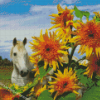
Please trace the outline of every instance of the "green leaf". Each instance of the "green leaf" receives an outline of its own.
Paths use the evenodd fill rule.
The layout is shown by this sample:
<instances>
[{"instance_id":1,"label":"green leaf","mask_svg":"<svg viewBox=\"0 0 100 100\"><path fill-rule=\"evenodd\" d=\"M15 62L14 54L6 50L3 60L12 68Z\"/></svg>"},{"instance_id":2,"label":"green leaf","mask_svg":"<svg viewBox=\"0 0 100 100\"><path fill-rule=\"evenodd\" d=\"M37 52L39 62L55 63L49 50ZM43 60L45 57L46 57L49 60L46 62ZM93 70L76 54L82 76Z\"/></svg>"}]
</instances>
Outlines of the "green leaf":
<instances>
[{"instance_id":1,"label":"green leaf","mask_svg":"<svg viewBox=\"0 0 100 100\"><path fill-rule=\"evenodd\" d=\"M47 71L45 69L44 71L44 66L43 66L39 68L40 76L41 80L52 68L49 67Z\"/></svg>"},{"instance_id":2,"label":"green leaf","mask_svg":"<svg viewBox=\"0 0 100 100\"><path fill-rule=\"evenodd\" d=\"M81 11L75 6L74 5L74 9L76 17L80 18L82 20L83 15Z\"/></svg>"},{"instance_id":3,"label":"green leaf","mask_svg":"<svg viewBox=\"0 0 100 100\"><path fill-rule=\"evenodd\" d=\"M90 13L87 11L80 11L83 13L83 17L84 16L88 19L89 19Z\"/></svg>"},{"instance_id":4,"label":"green leaf","mask_svg":"<svg viewBox=\"0 0 100 100\"><path fill-rule=\"evenodd\" d=\"M74 5L74 9L76 17L80 18L81 21L83 16L84 16L88 19L89 19L90 13L87 11L81 11L75 6Z\"/></svg>"},{"instance_id":5,"label":"green leaf","mask_svg":"<svg viewBox=\"0 0 100 100\"><path fill-rule=\"evenodd\" d=\"M96 22L100 22L100 18L97 17L95 20Z\"/></svg>"},{"instance_id":6,"label":"green leaf","mask_svg":"<svg viewBox=\"0 0 100 100\"><path fill-rule=\"evenodd\" d=\"M53 97L52 99L50 92L49 94L48 90L44 90L46 91L43 91L37 99L38 100L53 100Z\"/></svg>"},{"instance_id":7,"label":"green leaf","mask_svg":"<svg viewBox=\"0 0 100 100\"><path fill-rule=\"evenodd\" d=\"M31 88L29 87L34 87L38 82L39 75L37 75L37 76L34 80L34 82L28 87Z\"/></svg>"},{"instance_id":8,"label":"green leaf","mask_svg":"<svg viewBox=\"0 0 100 100\"><path fill-rule=\"evenodd\" d=\"M58 100L76 100L76 95L73 93L71 93L65 96L66 97L62 97Z\"/></svg>"},{"instance_id":9,"label":"green leaf","mask_svg":"<svg viewBox=\"0 0 100 100\"><path fill-rule=\"evenodd\" d=\"M87 78L87 76L83 75L83 71L84 72L86 71L82 69L78 69L76 72L77 75L79 79L79 82L83 83L86 87L88 86L89 87L93 86L94 83L91 78Z\"/></svg>"},{"instance_id":10,"label":"green leaf","mask_svg":"<svg viewBox=\"0 0 100 100\"><path fill-rule=\"evenodd\" d=\"M100 79L99 82L98 80L96 84L99 86L100 86Z\"/></svg>"},{"instance_id":11,"label":"green leaf","mask_svg":"<svg viewBox=\"0 0 100 100\"><path fill-rule=\"evenodd\" d=\"M77 69L79 70L76 70L76 73L78 77L86 70L81 69Z\"/></svg>"},{"instance_id":12,"label":"green leaf","mask_svg":"<svg viewBox=\"0 0 100 100\"><path fill-rule=\"evenodd\" d=\"M91 89L85 92L81 100L100 100L100 87L93 86Z\"/></svg>"}]
</instances>

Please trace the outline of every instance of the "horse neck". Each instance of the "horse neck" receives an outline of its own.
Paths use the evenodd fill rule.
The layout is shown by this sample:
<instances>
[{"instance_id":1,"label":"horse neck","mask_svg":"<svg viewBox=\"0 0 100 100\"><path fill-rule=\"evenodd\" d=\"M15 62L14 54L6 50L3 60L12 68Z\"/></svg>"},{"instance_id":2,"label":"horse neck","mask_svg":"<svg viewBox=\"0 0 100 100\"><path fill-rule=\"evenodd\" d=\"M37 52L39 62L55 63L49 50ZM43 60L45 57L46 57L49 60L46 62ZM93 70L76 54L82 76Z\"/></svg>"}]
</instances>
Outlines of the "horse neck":
<instances>
[{"instance_id":1,"label":"horse neck","mask_svg":"<svg viewBox=\"0 0 100 100\"><path fill-rule=\"evenodd\" d=\"M12 77L19 77L20 74L19 73L14 63L13 66Z\"/></svg>"},{"instance_id":2,"label":"horse neck","mask_svg":"<svg viewBox=\"0 0 100 100\"><path fill-rule=\"evenodd\" d=\"M34 64L31 63L29 59L27 59L27 65L29 70L33 69L34 68Z\"/></svg>"}]
</instances>

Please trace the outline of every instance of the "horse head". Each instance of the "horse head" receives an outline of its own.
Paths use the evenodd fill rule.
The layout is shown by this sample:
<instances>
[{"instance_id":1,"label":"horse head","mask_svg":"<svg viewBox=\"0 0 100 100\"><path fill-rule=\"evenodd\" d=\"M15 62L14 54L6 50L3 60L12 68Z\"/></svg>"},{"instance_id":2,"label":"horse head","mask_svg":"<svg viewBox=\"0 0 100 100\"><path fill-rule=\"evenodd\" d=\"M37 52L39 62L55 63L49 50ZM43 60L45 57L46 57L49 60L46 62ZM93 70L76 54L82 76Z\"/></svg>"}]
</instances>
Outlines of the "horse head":
<instances>
[{"instance_id":1,"label":"horse head","mask_svg":"<svg viewBox=\"0 0 100 100\"><path fill-rule=\"evenodd\" d=\"M27 44L27 40L25 37L24 39L21 43L21 41L17 41L17 40L15 37L13 40L13 46L10 53L10 57L12 58L13 63L21 76L23 77L27 75L29 71L29 67L28 69L29 66L28 65L29 61L28 54L25 48L26 42Z\"/></svg>"}]
</instances>

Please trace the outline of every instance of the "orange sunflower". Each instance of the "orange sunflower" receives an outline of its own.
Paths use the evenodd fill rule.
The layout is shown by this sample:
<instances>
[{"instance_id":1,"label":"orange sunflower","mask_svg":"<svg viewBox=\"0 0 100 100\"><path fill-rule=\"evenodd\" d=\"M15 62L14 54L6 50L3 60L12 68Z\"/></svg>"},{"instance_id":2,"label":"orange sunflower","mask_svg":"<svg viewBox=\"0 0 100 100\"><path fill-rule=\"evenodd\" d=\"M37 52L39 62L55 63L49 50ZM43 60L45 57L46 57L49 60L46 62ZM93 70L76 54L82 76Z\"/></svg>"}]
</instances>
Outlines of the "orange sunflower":
<instances>
[{"instance_id":1,"label":"orange sunflower","mask_svg":"<svg viewBox=\"0 0 100 100\"><path fill-rule=\"evenodd\" d=\"M56 17L53 19L52 17L51 20L55 21L50 23L55 24L57 24L50 28L50 29L54 28L58 28L58 27L62 28L66 28L71 25L72 25L73 15L71 13L75 10L69 10L66 6L65 10L62 8L61 7L58 3L57 7L58 11L58 14L53 14L49 16Z\"/></svg>"},{"instance_id":2,"label":"orange sunflower","mask_svg":"<svg viewBox=\"0 0 100 100\"><path fill-rule=\"evenodd\" d=\"M73 21L74 15L72 15L72 12L75 10L71 10L66 7L65 6L65 10L62 8L61 8L60 4L57 5L58 13L59 14L55 14L49 15L56 18L51 18L51 20L54 20L50 23L52 24L56 24L49 29L50 30L54 28L59 28L54 32L59 34L57 34L57 37L61 37L63 42L64 41L72 34L72 31L70 26L73 26L75 29L79 24L78 23L74 23Z\"/></svg>"},{"instance_id":3,"label":"orange sunflower","mask_svg":"<svg viewBox=\"0 0 100 100\"><path fill-rule=\"evenodd\" d=\"M12 92L6 89L1 88L0 91L0 100L14 100L16 98L17 99L21 96L17 95L15 96L11 93Z\"/></svg>"},{"instance_id":4,"label":"orange sunflower","mask_svg":"<svg viewBox=\"0 0 100 100\"><path fill-rule=\"evenodd\" d=\"M33 37L34 41L33 39L33 42L29 42L32 44L31 49L36 52L32 54L33 60L34 58L35 57L39 55L41 56L40 59L44 60L44 69L46 69L47 65L48 65L48 63L51 68L53 65L53 69L56 70L56 66L59 67L58 64L57 60L58 61L61 63L62 66L63 59L61 58L64 54L67 55L68 53L69 52L63 50L66 50L70 47L66 47L64 42L60 42L60 39L57 39L56 34L55 35L54 31L52 35L50 31L50 38L48 35L48 31L46 30L45 34L42 35L42 31L41 29L40 37Z\"/></svg>"},{"instance_id":5,"label":"orange sunflower","mask_svg":"<svg viewBox=\"0 0 100 100\"><path fill-rule=\"evenodd\" d=\"M74 15L72 15L72 12L75 10L71 10L66 7L65 6L65 10L62 8L61 8L60 4L57 5L58 13L59 14L55 14L49 15L56 18L51 18L51 20L54 20L50 23L52 24L56 24L50 28L50 30L54 28L59 28L54 32L58 32L58 35L56 36L61 36L59 35L63 36L61 37L68 36L71 34L71 30L70 26L72 26L76 28L78 24L73 22Z\"/></svg>"},{"instance_id":6,"label":"orange sunflower","mask_svg":"<svg viewBox=\"0 0 100 100\"><path fill-rule=\"evenodd\" d=\"M83 23L79 21L80 25L78 28L77 26L76 37L75 37L70 41L76 42L77 45L81 45L78 53L80 53L81 51L81 55L85 53L86 53L86 57L88 58L93 52L96 53L97 56L100 55L100 23L99 23L94 20L90 20L92 21L88 21L85 23Z\"/></svg>"},{"instance_id":7,"label":"orange sunflower","mask_svg":"<svg viewBox=\"0 0 100 100\"><path fill-rule=\"evenodd\" d=\"M86 71L87 72L83 73L89 75L87 76L92 78L93 74L93 72L96 72L97 75L100 76L100 56L98 57L94 54L93 54L89 57L88 61L89 60Z\"/></svg>"},{"instance_id":8,"label":"orange sunflower","mask_svg":"<svg viewBox=\"0 0 100 100\"><path fill-rule=\"evenodd\" d=\"M52 85L47 88L51 88L52 89L48 91L52 93L56 91L56 93L54 97L54 100L55 100L58 95L61 95L65 92L69 92L69 91L74 93L77 94L79 93L75 90L79 90L77 89L82 88L80 87L76 84L78 80L77 81L76 73L73 73L72 69L72 67L68 73L68 68L67 68L63 70L65 71L64 72L62 75L62 73L59 69L57 74L56 72L55 74L57 77L58 78L52 77L56 80L53 82L48 82Z\"/></svg>"}]
</instances>

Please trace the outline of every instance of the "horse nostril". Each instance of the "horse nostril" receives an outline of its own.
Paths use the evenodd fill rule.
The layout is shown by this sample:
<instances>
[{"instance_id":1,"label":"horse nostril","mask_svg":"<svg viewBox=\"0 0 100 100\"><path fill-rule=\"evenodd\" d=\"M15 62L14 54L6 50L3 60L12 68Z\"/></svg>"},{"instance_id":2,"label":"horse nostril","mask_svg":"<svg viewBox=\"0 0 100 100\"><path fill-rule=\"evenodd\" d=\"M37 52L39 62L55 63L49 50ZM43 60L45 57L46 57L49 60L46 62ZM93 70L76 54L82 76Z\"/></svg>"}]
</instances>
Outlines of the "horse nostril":
<instances>
[{"instance_id":1,"label":"horse nostril","mask_svg":"<svg viewBox=\"0 0 100 100\"><path fill-rule=\"evenodd\" d=\"M28 70L24 72L22 69L20 73L22 77L26 76L27 75L29 71Z\"/></svg>"},{"instance_id":2,"label":"horse nostril","mask_svg":"<svg viewBox=\"0 0 100 100\"><path fill-rule=\"evenodd\" d=\"M21 71L21 74L23 74L23 71Z\"/></svg>"}]
</instances>

